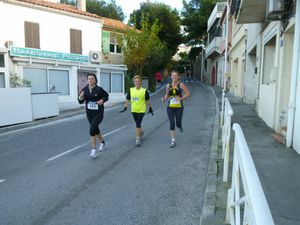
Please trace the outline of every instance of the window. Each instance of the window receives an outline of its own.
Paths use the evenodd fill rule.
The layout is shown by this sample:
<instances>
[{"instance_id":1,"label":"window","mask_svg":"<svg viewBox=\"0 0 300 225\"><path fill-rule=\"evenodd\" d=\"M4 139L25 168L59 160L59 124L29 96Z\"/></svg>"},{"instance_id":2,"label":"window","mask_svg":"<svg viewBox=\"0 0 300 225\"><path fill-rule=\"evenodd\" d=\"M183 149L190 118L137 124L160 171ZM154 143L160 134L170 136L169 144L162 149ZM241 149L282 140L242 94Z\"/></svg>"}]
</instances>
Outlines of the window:
<instances>
[{"instance_id":1,"label":"window","mask_svg":"<svg viewBox=\"0 0 300 225\"><path fill-rule=\"evenodd\" d=\"M123 91L123 74L121 73L116 73L102 72L104 73L100 73L100 86L105 90L108 92L113 93L118 93Z\"/></svg>"},{"instance_id":2,"label":"window","mask_svg":"<svg viewBox=\"0 0 300 225\"><path fill-rule=\"evenodd\" d=\"M71 29L70 30L70 53L78 54L82 54L82 34L81 30Z\"/></svg>"},{"instance_id":3,"label":"window","mask_svg":"<svg viewBox=\"0 0 300 225\"><path fill-rule=\"evenodd\" d=\"M110 52L113 53L121 53L121 47L122 46L118 45L118 36L115 34L111 34L110 37Z\"/></svg>"},{"instance_id":4,"label":"window","mask_svg":"<svg viewBox=\"0 0 300 225\"><path fill-rule=\"evenodd\" d=\"M1 72L0 73L0 88L5 88L5 73Z\"/></svg>"},{"instance_id":5,"label":"window","mask_svg":"<svg viewBox=\"0 0 300 225\"><path fill-rule=\"evenodd\" d=\"M25 47L31 48L35 48L40 49L40 39L39 24L37 23L29 22L25 21L24 23L25 35Z\"/></svg>"},{"instance_id":6,"label":"window","mask_svg":"<svg viewBox=\"0 0 300 225\"><path fill-rule=\"evenodd\" d=\"M24 79L31 81L31 92L34 93L39 93L58 92L59 95L69 95L69 72L68 70L48 69L50 70L44 69L28 68L24 68L23 75Z\"/></svg>"},{"instance_id":7,"label":"window","mask_svg":"<svg viewBox=\"0 0 300 225\"><path fill-rule=\"evenodd\" d=\"M5 67L4 54L0 54L0 67L3 68Z\"/></svg>"}]
</instances>

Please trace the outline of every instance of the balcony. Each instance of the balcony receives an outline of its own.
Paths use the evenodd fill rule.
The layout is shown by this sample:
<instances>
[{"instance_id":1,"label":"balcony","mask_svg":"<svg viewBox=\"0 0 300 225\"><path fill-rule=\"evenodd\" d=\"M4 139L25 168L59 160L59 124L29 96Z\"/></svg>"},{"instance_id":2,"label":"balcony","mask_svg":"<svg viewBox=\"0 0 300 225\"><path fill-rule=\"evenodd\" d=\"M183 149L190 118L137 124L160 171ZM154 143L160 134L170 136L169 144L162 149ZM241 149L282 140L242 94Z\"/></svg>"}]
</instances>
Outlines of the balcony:
<instances>
[{"instance_id":1,"label":"balcony","mask_svg":"<svg viewBox=\"0 0 300 225\"><path fill-rule=\"evenodd\" d=\"M239 10L238 9L237 22L238 24L255 23L260 23L266 20L266 0L241 0Z\"/></svg>"},{"instance_id":2,"label":"balcony","mask_svg":"<svg viewBox=\"0 0 300 225\"><path fill-rule=\"evenodd\" d=\"M214 57L214 56L218 54L219 56L221 53L221 49L222 37L215 37L208 45L206 48L206 58Z\"/></svg>"},{"instance_id":3,"label":"balcony","mask_svg":"<svg viewBox=\"0 0 300 225\"><path fill-rule=\"evenodd\" d=\"M219 19L222 15L223 10L225 9L226 3L227 2L217 2L215 6L207 22L207 30L208 32L211 28L215 23L215 22L219 20Z\"/></svg>"}]
</instances>

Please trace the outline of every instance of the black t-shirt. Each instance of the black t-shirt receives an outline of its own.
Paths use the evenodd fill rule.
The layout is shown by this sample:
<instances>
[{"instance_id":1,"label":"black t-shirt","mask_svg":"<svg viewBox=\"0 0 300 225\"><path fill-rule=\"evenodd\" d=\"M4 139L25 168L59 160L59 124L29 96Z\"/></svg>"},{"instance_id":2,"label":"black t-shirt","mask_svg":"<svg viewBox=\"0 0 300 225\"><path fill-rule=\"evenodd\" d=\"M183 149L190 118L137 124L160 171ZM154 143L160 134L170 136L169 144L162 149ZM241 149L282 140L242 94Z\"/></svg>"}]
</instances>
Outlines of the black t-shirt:
<instances>
[{"instance_id":1,"label":"black t-shirt","mask_svg":"<svg viewBox=\"0 0 300 225\"><path fill-rule=\"evenodd\" d=\"M82 89L80 93L83 91L85 92L83 101L78 98L78 101L81 105L85 100L86 108L87 112L98 112L103 111L104 107L102 103L102 105L97 105L94 103L102 99L104 102L108 101L109 97L109 94L101 87L96 85L92 90L90 93L89 87L88 85Z\"/></svg>"}]
</instances>

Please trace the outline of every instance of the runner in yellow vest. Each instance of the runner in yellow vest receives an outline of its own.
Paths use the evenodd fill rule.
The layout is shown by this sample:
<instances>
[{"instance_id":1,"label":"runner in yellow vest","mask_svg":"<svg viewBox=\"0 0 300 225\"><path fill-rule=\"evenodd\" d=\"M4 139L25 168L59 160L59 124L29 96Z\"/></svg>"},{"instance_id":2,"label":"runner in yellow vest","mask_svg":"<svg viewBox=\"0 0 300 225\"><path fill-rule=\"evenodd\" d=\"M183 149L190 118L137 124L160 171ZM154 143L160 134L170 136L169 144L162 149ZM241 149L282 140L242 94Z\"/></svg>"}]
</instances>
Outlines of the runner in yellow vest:
<instances>
[{"instance_id":1,"label":"runner in yellow vest","mask_svg":"<svg viewBox=\"0 0 300 225\"><path fill-rule=\"evenodd\" d=\"M143 132L141 126L142 121L148 105L149 109L148 114L151 113L153 116L153 111L150 102L150 98L149 93L146 89L142 87L142 79L139 75L135 75L137 76L134 76L133 80L135 87L130 88L130 90L126 97L125 105L123 110L119 112L123 112L127 110L128 104L130 101L131 105L131 112L135 121L136 125L136 146L140 146L142 138L142 134Z\"/></svg>"}]
</instances>

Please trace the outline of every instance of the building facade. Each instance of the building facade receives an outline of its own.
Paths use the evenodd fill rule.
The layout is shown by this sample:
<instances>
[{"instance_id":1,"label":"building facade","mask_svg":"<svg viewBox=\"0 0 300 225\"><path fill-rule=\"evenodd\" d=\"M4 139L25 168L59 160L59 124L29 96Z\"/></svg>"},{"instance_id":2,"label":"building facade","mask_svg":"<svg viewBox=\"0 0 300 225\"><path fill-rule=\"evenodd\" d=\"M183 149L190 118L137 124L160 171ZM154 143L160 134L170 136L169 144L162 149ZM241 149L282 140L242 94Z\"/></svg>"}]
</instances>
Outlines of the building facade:
<instances>
[{"instance_id":1,"label":"building facade","mask_svg":"<svg viewBox=\"0 0 300 225\"><path fill-rule=\"evenodd\" d=\"M11 86L10 80L12 73L27 81L31 89L32 94L42 94L57 93L59 106L60 110L79 107L77 100L78 94L82 87L86 85L86 74L91 72L96 74L100 83L106 90L110 92L111 99L119 98L124 96L124 74L127 68L122 64L104 64L102 58L102 35L104 19L96 15L86 12L84 5L79 8L54 2L27 0L0 0L0 11L1 17L0 26L1 30L0 43L0 86L6 88Z\"/></svg>"},{"instance_id":2,"label":"building facade","mask_svg":"<svg viewBox=\"0 0 300 225\"><path fill-rule=\"evenodd\" d=\"M258 1L247 0L243 1L234 0L230 1L232 20L232 44L230 52L230 75L231 79L230 92L237 96L242 98L247 103L253 103L258 114L266 123L270 127L277 133L283 135L283 139L288 147L292 147L300 154L300 138L296 136L300 129L300 101L297 93L300 93L300 88L297 81L299 79L299 29L300 11L299 2L293 1L272 0Z\"/></svg>"}]
</instances>

